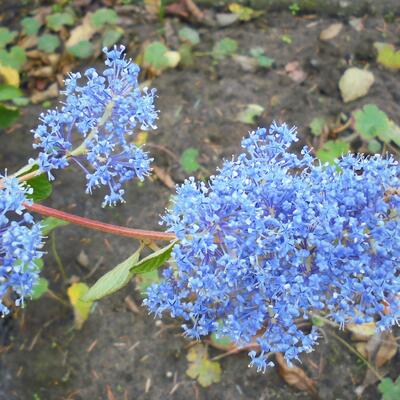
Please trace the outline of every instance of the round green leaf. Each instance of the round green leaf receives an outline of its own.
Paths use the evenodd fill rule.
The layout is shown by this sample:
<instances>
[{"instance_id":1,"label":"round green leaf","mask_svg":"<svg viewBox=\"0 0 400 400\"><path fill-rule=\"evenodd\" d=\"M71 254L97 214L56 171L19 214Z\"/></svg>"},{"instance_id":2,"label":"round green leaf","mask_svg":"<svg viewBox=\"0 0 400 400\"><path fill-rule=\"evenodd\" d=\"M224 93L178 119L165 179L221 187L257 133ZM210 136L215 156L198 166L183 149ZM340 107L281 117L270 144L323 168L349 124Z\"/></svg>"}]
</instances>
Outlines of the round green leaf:
<instances>
[{"instance_id":1,"label":"round green leaf","mask_svg":"<svg viewBox=\"0 0 400 400\"><path fill-rule=\"evenodd\" d=\"M12 100L16 98L21 97L23 94L20 89L14 86L5 84L0 84L0 101L5 101Z\"/></svg>"},{"instance_id":2,"label":"round green leaf","mask_svg":"<svg viewBox=\"0 0 400 400\"><path fill-rule=\"evenodd\" d=\"M0 128L7 128L12 125L13 122L17 119L19 115L19 111L17 108L13 107L9 107L5 105L1 104L0 105Z\"/></svg>"},{"instance_id":3,"label":"round green leaf","mask_svg":"<svg viewBox=\"0 0 400 400\"><path fill-rule=\"evenodd\" d=\"M368 142L368 151L373 154L375 154L380 153L380 152L382 148L381 144L378 140L374 139L373 139Z\"/></svg>"},{"instance_id":4,"label":"round green leaf","mask_svg":"<svg viewBox=\"0 0 400 400\"><path fill-rule=\"evenodd\" d=\"M17 32L10 31L9 29L4 27L0 27L0 48L5 47L5 46L13 41L17 34Z\"/></svg>"},{"instance_id":5,"label":"round green leaf","mask_svg":"<svg viewBox=\"0 0 400 400\"><path fill-rule=\"evenodd\" d=\"M333 164L335 159L339 158L342 154L346 154L349 151L350 147L349 143L339 140L334 141L330 140L323 145L321 149L316 152L317 156L321 161L323 163L328 162Z\"/></svg>"},{"instance_id":6,"label":"round green leaf","mask_svg":"<svg viewBox=\"0 0 400 400\"><path fill-rule=\"evenodd\" d=\"M149 65L157 70L162 70L168 67L169 63L167 58L165 54L169 49L161 42L157 41L152 43L151 43L145 48L143 57L145 64Z\"/></svg>"},{"instance_id":7,"label":"round green leaf","mask_svg":"<svg viewBox=\"0 0 400 400\"><path fill-rule=\"evenodd\" d=\"M84 40L69 48L68 47L68 52L77 58L83 59L86 58L90 57L93 53L93 47L91 43L87 40Z\"/></svg>"},{"instance_id":8,"label":"round green leaf","mask_svg":"<svg viewBox=\"0 0 400 400\"><path fill-rule=\"evenodd\" d=\"M99 8L91 17L91 22L94 27L99 28L103 27L104 25L109 24L113 25L117 23L118 19L118 15L117 14L113 9L105 8Z\"/></svg>"},{"instance_id":9,"label":"round green leaf","mask_svg":"<svg viewBox=\"0 0 400 400\"><path fill-rule=\"evenodd\" d=\"M193 46L199 43L200 43L200 38L199 34L196 30L189 27L185 27L181 29L180 29L178 34L180 39L185 42L187 42Z\"/></svg>"},{"instance_id":10,"label":"round green leaf","mask_svg":"<svg viewBox=\"0 0 400 400\"><path fill-rule=\"evenodd\" d=\"M14 69L19 70L21 69L26 60L26 56L25 51L24 49L18 46L14 46L9 50L11 51L8 51L4 49L0 49L0 63L4 66L8 66Z\"/></svg>"},{"instance_id":11,"label":"round green leaf","mask_svg":"<svg viewBox=\"0 0 400 400\"><path fill-rule=\"evenodd\" d=\"M49 284L47 279L41 277L36 283L33 289L31 296L32 300L34 300L38 299L44 295L48 290Z\"/></svg>"},{"instance_id":12,"label":"round green leaf","mask_svg":"<svg viewBox=\"0 0 400 400\"><path fill-rule=\"evenodd\" d=\"M199 155L199 150L194 148L187 148L182 154L180 158L180 163L185 172L190 173L194 172L200 168L200 164L198 163L197 159Z\"/></svg>"},{"instance_id":13,"label":"round green leaf","mask_svg":"<svg viewBox=\"0 0 400 400\"><path fill-rule=\"evenodd\" d=\"M386 114L375 105L373 104L367 104L361 110L354 112L355 124L355 130L363 136L366 140L370 140L389 130L389 120Z\"/></svg>"},{"instance_id":14,"label":"round green leaf","mask_svg":"<svg viewBox=\"0 0 400 400\"><path fill-rule=\"evenodd\" d=\"M36 18L32 17L26 17L21 20L22 30L22 32L26 35L35 36L38 32L40 28L41 24Z\"/></svg>"},{"instance_id":15,"label":"round green leaf","mask_svg":"<svg viewBox=\"0 0 400 400\"><path fill-rule=\"evenodd\" d=\"M217 42L214 46L212 52L213 57L217 59L221 59L225 58L225 57L233 54L237 51L238 45L237 46L237 41L228 37L225 38Z\"/></svg>"},{"instance_id":16,"label":"round green leaf","mask_svg":"<svg viewBox=\"0 0 400 400\"><path fill-rule=\"evenodd\" d=\"M102 43L103 47L107 47L108 48L112 46L119 41L122 36L124 32L121 28L116 28L114 29L108 29L103 33L102 38Z\"/></svg>"},{"instance_id":17,"label":"round green leaf","mask_svg":"<svg viewBox=\"0 0 400 400\"><path fill-rule=\"evenodd\" d=\"M38 42L38 49L43 51L47 53L52 53L59 47L60 43L60 41L57 35L49 34L45 34L41 36L40 35Z\"/></svg>"},{"instance_id":18,"label":"round green leaf","mask_svg":"<svg viewBox=\"0 0 400 400\"><path fill-rule=\"evenodd\" d=\"M72 15L64 12L65 13L57 13L50 15L46 17L46 23L48 27L52 30L57 31L61 30L62 26L68 25L70 26L74 24L74 19Z\"/></svg>"}]
</instances>

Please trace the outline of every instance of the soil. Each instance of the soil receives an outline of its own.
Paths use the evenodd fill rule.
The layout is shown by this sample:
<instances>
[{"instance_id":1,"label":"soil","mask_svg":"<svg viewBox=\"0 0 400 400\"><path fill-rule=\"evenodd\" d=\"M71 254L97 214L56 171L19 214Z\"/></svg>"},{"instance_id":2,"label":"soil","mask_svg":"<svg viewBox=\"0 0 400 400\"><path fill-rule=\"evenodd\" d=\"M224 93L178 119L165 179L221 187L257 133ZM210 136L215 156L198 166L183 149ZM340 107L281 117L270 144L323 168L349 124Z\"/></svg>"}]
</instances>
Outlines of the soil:
<instances>
[{"instance_id":1,"label":"soil","mask_svg":"<svg viewBox=\"0 0 400 400\"><path fill-rule=\"evenodd\" d=\"M247 72L229 58L215 65L208 56L197 57L194 66L168 70L150 83L159 90L157 104L160 110L159 129L149 137L150 147L156 165L166 169L177 184L187 176L175 159L156 146L169 148L178 158L187 147L200 149L200 178L208 177L223 160L240 151L240 139L251 129L268 125L274 119L299 126L300 144L319 145L307 127L313 118L320 115L334 118L369 103L376 104L396 122L400 123L400 86L399 73L385 70L375 62L373 41L385 41L399 45L400 27L398 23L386 23L382 17L365 17L363 30L359 33L343 18L344 28L336 38L328 42L320 42L319 31L340 20L316 15L295 17L289 13L269 14L249 23L240 23L224 28L197 26L202 39L197 51L208 52L217 40L227 36L237 40L240 54L247 54L252 47L260 46L277 62L272 69ZM261 375L248 366L249 359L245 353L222 358L222 381L204 389L186 375L188 341L182 337L178 321L156 320L142 307L139 313L131 312L124 300L128 294L140 305L141 297L133 281L123 290L97 303L88 320L80 331L73 330L73 315L70 308L48 296L32 302L13 320L5 320L1 329L3 343L1 355L0 398L9 400L48 399L92 400L103 399L211 399L215 400L246 399L309 399L311 395L287 386L274 368ZM66 301L66 289L73 278L92 284L104 273L131 254L137 245L134 241L69 226L54 231L47 241L44 274L49 280L51 291ZM126 204L110 209L101 209L102 191L89 196L84 193L84 176L75 170L68 169L57 174L52 197L46 204L81 215L131 227L159 229L158 222L173 192L156 179L150 179L144 185L132 184L126 186ZM356 399L355 387L362 382L366 369L360 360L328 334L312 355L303 358L303 367L316 382L320 398L325 400ZM29 131L36 126L41 106L29 106L23 109L23 116L12 130L0 133L0 167L12 171L33 155ZM177 31L184 23L174 18L151 22L131 15L124 17L127 34L124 39L130 55L137 54L142 41L159 39L160 29L166 26L170 32L168 41L173 46ZM367 96L347 104L342 103L337 84L342 73L350 65L367 67L374 73L376 81ZM237 122L237 114L251 102L262 106L266 109L253 127ZM286 64L297 60L307 76L302 84L292 81L283 70ZM395 378L400 368L400 359L398 354L388 366L388 376ZM363 399L380 399L377 389L373 384L363 394ZM82 250L89 256L89 267L81 267L76 259ZM291 35L292 44L282 43L281 35ZM211 355L221 354L218 350L210 349ZM65 271L66 280L60 270L60 261Z\"/></svg>"}]
</instances>

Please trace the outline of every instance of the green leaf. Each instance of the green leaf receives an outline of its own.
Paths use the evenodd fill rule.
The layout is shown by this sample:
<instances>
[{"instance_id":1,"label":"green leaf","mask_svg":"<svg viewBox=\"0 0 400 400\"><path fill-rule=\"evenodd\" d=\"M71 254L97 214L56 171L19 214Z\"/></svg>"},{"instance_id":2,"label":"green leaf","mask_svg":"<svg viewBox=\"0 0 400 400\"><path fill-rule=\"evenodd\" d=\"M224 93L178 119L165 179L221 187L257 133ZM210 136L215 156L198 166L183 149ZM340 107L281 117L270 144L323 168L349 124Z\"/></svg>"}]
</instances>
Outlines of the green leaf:
<instances>
[{"instance_id":1,"label":"green leaf","mask_svg":"<svg viewBox=\"0 0 400 400\"><path fill-rule=\"evenodd\" d=\"M44 219L43 219L41 223L41 231L43 236L47 236L52 230L60 226L64 226L69 224L69 222L53 217L48 217Z\"/></svg>"},{"instance_id":2,"label":"green leaf","mask_svg":"<svg viewBox=\"0 0 400 400\"><path fill-rule=\"evenodd\" d=\"M382 379L382 380L378 386L379 391L382 393L383 399L384 400L398 400L400 397L400 375L394 383L390 378L386 378Z\"/></svg>"},{"instance_id":3,"label":"green leaf","mask_svg":"<svg viewBox=\"0 0 400 400\"><path fill-rule=\"evenodd\" d=\"M41 24L36 18L32 17L26 17L26 18L21 19L22 31L25 35L34 36L37 34L41 26Z\"/></svg>"},{"instance_id":4,"label":"green leaf","mask_svg":"<svg viewBox=\"0 0 400 400\"><path fill-rule=\"evenodd\" d=\"M49 29L56 31L60 31L63 26L68 25L70 26L74 24L74 19L72 15L64 12L65 13L57 13L50 15L46 17L46 24Z\"/></svg>"},{"instance_id":5,"label":"green leaf","mask_svg":"<svg viewBox=\"0 0 400 400\"><path fill-rule=\"evenodd\" d=\"M286 44L292 44L292 40L293 41L291 36L287 34L285 34L281 36L281 41Z\"/></svg>"},{"instance_id":6,"label":"green leaf","mask_svg":"<svg viewBox=\"0 0 400 400\"><path fill-rule=\"evenodd\" d=\"M81 329L84 323L88 319L92 306L93 302L89 301L83 301L82 299L88 292L89 288L85 283L77 282L79 283L74 283L67 289L67 293L71 304L74 310L74 325L75 329Z\"/></svg>"},{"instance_id":7,"label":"green leaf","mask_svg":"<svg viewBox=\"0 0 400 400\"><path fill-rule=\"evenodd\" d=\"M133 273L137 274L141 274L149 272L157 269L161 266L170 258L173 248L177 241L175 240L170 243L166 246L144 258L131 267L130 270Z\"/></svg>"},{"instance_id":8,"label":"green leaf","mask_svg":"<svg viewBox=\"0 0 400 400\"><path fill-rule=\"evenodd\" d=\"M185 67L193 65L194 62L192 50L192 46L189 43L185 43L180 46L178 50L180 55L181 61L180 59L180 64Z\"/></svg>"},{"instance_id":9,"label":"green leaf","mask_svg":"<svg viewBox=\"0 0 400 400\"><path fill-rule=\"evenodd\" d=\"M237 15L240 21L248 21L261 15L265 12L263 11L256 11L253 9L249 7L244 6L237 3L231 3L228 8L231 12Z\"/></svg>"},{"instance_id":10,"label":"green leaf","mask_svg":"<svg viewBox=\"0 0 400 400\"><path fill-rule=\"evenodd\" d=\"M9 107L3 104L0 104L0 128L7 128L12 125L13 122L17 119L19 115L19 111L17 108L13 107Z\"/></svg>"},{"instance_id":11,"label":"green leaf","mask_svg":"<svg viewBox=\"0 0 400 400\"><path fill-rule=\"evenodd\" d=\"M99 28L100 28L107 24L114 25L117 23L118 19L118 15L113 9L105 8L99 8L91 17L91 22L94 27Z\"/></svg>"},{"instance_id":12,"label":"green leaf","mask_svg":"<svg viewBox=\"0 0 400 400\"><path fill-rule=\"evenodd\" d=\"M124 33L124 31L120 28L118 27L114 29L106 29L102 36L102 43L103 47L110 47L112 46L120 40Z\"/></svg>"},{"instance_id":13,"label":"green leaf","mask_svg":"<svg viewBox=\"0 0 400 400\"><path fill-rule=\"evenodd\" d=\"M375 47L376 47L378 51L378 55L377 62L386 67L387 68L395 70L400 69L400 50L396 50L394 46L390 44L386 43L375 43Z\"/></svg>"},{"instance_id":14,"label":"green leaf","mask_svg":"<svg viewBox=\"0 0 400 400\"><path fill-rule=\"evenodd\" d=\"M0 63L4 66L8 66L14 69L19 70L20 70L26 60L26 55L25 51L22 47L18 46L14 46L8 51L5 49L0 49Z\"/></svg>"},{"instance_id":15,"label":"green leaf","mask_svg":"<svg viewBox=\"0 0 400 400\"><path fill-rule=\"evenodd\" d=\"M200 167L200 165L197 160L199 155L199 150L194 148L187 148L189 149L185 149L180 158L180 164L184 171L188 173L191 173L197 171Z\"/></svg>"},{"instance_id":16,"label":"green leaf","mask_svg":"<svg viewBox=\"0 0 400 400\"><path fill-rule=\"evenodd\" d=\"M131 270L135 265L139 259L141 248L135 252L135 253L101 277L88 291L82 298L83 301L93 301L98 300L115 292L125 286L133 276Z\"/></svg>"},{"instance_id":17,"label":"green leaf","mask_svg":"<svg viewBox=\"0 0 400 400\"><path fill-rule=\"evenodd\" d=\"M207 348L202 344L197 344L190 348L186 358L189 362L189 367L185 373L194 380L195 378L202 387L207 387L214 383L220 382L221 378L221 368L219 363L215 361L210 361L208 355Z\"/></svg>"},{"instance_id":18,"label":"green leaf","mask_svg":"<svg viewBox=\"0 0 400 400\"><path fill-rule=\"evenodd\" d=\"M259 66L263 68L269 68L274 64L275 60L272 58L266 56L264 51L265 50L260 47L255 47L250 50L250 55L257 60Z\"/></svg>"},{"instance_id":19,"label":"green leaf","mask_svg":"<svg viewBox=\"0 0 400 400\"><path fill-rule=\"evenodd\" d=\"M26 196L30 199L35 202L40 202L38 201L44 200L50 196L52 192L52 186L45 174L43 174L30 179L25 184L33 189L33 193Z\"/></svg>"},{"instance_id":20,"label":"green leaf","mask_svg":"<svg viewBox=\"0 0 400 400\"><path fill-rule=\"evenodd\" d=\"M248 124L253 124L257 121L255 121L256 117L259 117L264 111L264 107L261 106L257 104L250 104L248 105L247 105L246 109L240 112L237 117L237 120L243 123Z\"/></svg>"},{"instance_id":21,"label":"green leaf","mask_svg":"<svg viewBox=\"0 0 400 400\"><path fill-rule=\"evenodd\" d=\"M141 297L143 298L147 297L147 288L151 286L151 285L155 283L159 283L161 280L158 273L158 270L155 270L140 274L138 274L135 279L137 289L139 289Z\"/></svg>"},{"instance_id":22,"label":"green leaf","mask_svg":"<svg viewBox=\"0 0 400 400\"><path fill-rule=\"evenodd\" d=\"M9 29L4 27L0 27L0 48L2 48L13 41L17 34L17 32L10 31Z\"/></svg>"},{"instance_id":23,"label":"green leaf","mask_svg":"<svg viewBox=\"0 0 400 400\"><path fill-rule=\"evenodd\" d=\"M93 53L93 47L89 40L84 40L82 41L81 41L75 45L68 48L68 52L77 58L83 59L86 58L90 57Z\"/></svg>"},{"instance_id":24,"label":"green leaf","mask_svg":"<svg viewBox=\"0 0 400 400\"><path fill-rule=\"evenodd\" d=\"M40 277L36 283L32 290L33 290L31 296L32 300L36 300L43 296L48 290L49 284L47 279Z\"/></svg>"},{"instance_id":25,"label":"green leaf","mask_svg":"<svg viewBox=\"0 0 400 400\"><path fill-rule=\"evenodd\" d=\"M321 160L322 163L329 162L327 163L333 164L335 159L339 158L342 154L346 154L349 151L350 147L349 143L339 140L334 141L329 139L316 153L317 157Z\"/></svg>"},{"instance_id":26,"label":"green leaf","mask_svg":"<svg viewBox=\"0 0 400 400\"><path fill-rule=\"evenodd\" d=\"M22 91L18 88L14 86L5 84L0 84L0 101L3 101L12 100L23 95Z\"/></svg>"},{"instance_id":27,"label":"green leaf","mask_svg":"<svg viewBox=\"0 0 400 400\"><path fill-rule=\"evenodd\" d=\"M33 261L33 262L36 268L36 271L40 271L42 270L44 266L44 262L42 258L38 258L34 260Z\"/></svg>"},{"instance_id":28,"label":"green leaf","mask_svg":"<svg viewBox=\"0 0 400 400\"><path fill-rule=\"evenodd\" d=\"M360 110L353 113L355 120L355 130L363 136L366 140L370 140L376 137L381 133L389 130L389 120L385 112L379 109L376 105L372 104L367 104Z\"/></svg>"},{"instance_id":29,"label":"green leaf","mask_svg":"<svg viewBox=\"0 0 400 400\"><path fill-rule=\"evenodd\" d=\"M151 43L147 45L144 51L143 60L146 65L150 66L159 71L168 68L169 62L165 55L168 51L168 48L161 42L157 41Z\"/></svg>"},{"instance_id":30,"label":"green leaf","mask_svg":"<svg viewBox=\"0 0 400 400\"><path fill-rule=\"evenodd\" d=\"M324 117L314 117L309 126L311 130L311 133L315 136L320 136L323 132L326 122Z\"/></svg>"},{"instance_id":31,"label":"green leaf","mask_svg":"<svg viewBox=\"0 0 400 400\"><path fill-rule=\"evenodd\" d=\"M200 38L199 34L196 30L189 27L185 27L180 29L178 33L179 37L182 41L186 42L193 46L194 46L200 43Z\"/></svg>"},{"instance_id":32,"label":"green leaf","mask_svg":"<svg viewBox=\"0 0 400 400\"><path fill-rule=\"evenodd\" d=\"M215 44L212 51L212 55L215 59L219 60L236 53L238 46L237 41L231 38L227 37L215 43Z\"/></svg>"},{"instance_id":33,"label":"green leaf","mask_svg":"<svg viewBox=\"0 0 400 400\"><path fill-rule=\"evenodd\" d=\"M38 38L38 49L47 53L53 53L60 45L60 40L57 35L51 34L44 34Z\"/></svg>"},{"instance_id":34,"label":"green leaf","mask_svg":"<svg viewBox=\"0 0 400 400\"><path fill-rule=\"evenodd\" d=\"M368 151L373 154L375 154L380 153L380 152L382 148L381 144L378 140L374 139L373 139L368 142Z\"/></svg>"},{"instance_id":35,"label":"green leaf","mask_svg":"<svg viewBox=\"0 0 400 400\"><path fill-rule=\"evenodd\" d=\"M226 336L218 336L214 333L210 336L211 342L216 348L221 349L227 350L231 349L234 343L232 341L230 337Z\"/></svg>"}]
</instances>

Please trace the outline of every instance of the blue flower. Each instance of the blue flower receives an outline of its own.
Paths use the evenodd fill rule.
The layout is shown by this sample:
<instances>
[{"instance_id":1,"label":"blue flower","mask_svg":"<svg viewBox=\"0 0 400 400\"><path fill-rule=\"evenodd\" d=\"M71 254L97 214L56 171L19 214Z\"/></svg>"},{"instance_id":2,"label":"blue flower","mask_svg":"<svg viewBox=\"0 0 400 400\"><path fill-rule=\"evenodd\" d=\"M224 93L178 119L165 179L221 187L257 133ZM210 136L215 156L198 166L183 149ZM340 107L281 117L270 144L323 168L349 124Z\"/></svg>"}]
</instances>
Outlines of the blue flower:
<instances>
[{"instance_id":1,"label":"blue flower","mask_svg":"<svg viewBox=\"0 0 400 400\"><path fill-rule=\"evenodd\" d=\"M16 306L20 306L24 303L24 298L30 295L34 286L37 281L39 272L37 262L42 256L42 238L40 224L34 223L32 216L25 209L23 203L30 201L25 197L33 191L21 186L16 179L7 177L0 175L0 179L2 187L0 190L0 300L0 313L4 315L9 312L8 305L3 303L6 296L14 297Z\"/></svg>"},{"instance_id":2,"label":"blue flower","mask_svg":"<svg viewBox=\"0 0 400 400\"><path fill-rule=\"evenodd\" d=\"M113 205L122 200L124 191L121 187L123 183L136 177L142 180L149 174L151 160L145 151L132 143L137 127L144 130L157 128L155 122L159 115L154 105L155 89L140 89L138 81L139 67L123 56L124 46L109 51L105 49L107 69L99 75L93 67L85 72L87 83L81 87L78 83L81 77L80 73L70 74L65 81L65 101L60 109L56 109L40 115L41 123L33 132L35 140L34 147L40 150L38 160L39 168L48 174L49 179L54 179L52 171L56 169L62 169L69 165L71 161L84 170L87 181L86 191L90 194L95 187L106 186L110 193L105 197L104 204ZM76 141L77 147L72 146Z\"/></svg>"},{"instance_id":3,"label":"blue flower","mask_svg":"<svg viewBox=\"0 0 400 400\"><path fill-rule=\"evenodd\" d=\"M172 207L163 219L179 240L173 251L174 262L164 273L164 281L149 288L146 303L150 310L158 315L167 312L186 321L183 327L188 335L195 338L213 333L229 337L240 346L256 340L261 350L259 354L250 352L251 364L262 370L271 365L270 354L281 351L288 362L297 359L302 352L312 351L318 340L317 327L305 332L295 322L317 310L340 325L377 321L378 329L388 329L400 321L400 195L400 167L392 157L344 155L333 166L316 161L304 147L299 157L289 151L290 145L297 140L295 129L273 124L268 131L260 128L242 141L245 152L231 161L227 161L207 185L191 178L178 188ZM387 194L392 187L392 195Z\"/></svg>"}]
</instances>

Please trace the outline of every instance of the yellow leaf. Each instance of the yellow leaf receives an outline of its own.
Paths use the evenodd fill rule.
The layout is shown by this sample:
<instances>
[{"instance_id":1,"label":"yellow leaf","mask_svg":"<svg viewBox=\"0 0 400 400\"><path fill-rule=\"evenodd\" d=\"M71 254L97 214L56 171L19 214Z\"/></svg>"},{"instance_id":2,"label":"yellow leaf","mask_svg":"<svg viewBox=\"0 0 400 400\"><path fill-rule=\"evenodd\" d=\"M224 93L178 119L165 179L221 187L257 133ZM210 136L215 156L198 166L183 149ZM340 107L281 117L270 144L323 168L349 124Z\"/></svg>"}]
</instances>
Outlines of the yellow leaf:
<instances>
[{"instance_id":1,"label":"yellow leaf","mask_svg":"<svg viewBox=\"0 0 400 400\"><path fill-rule=\"evenodd\" d=\"M256 11L249 7L246 7L241 5L237 3L231 3L228 7L230 11L238 16L240 21L248 21L259 16L263 14L263 11Z\"/></svg>"},{"instance_id":2,"label":"yellow leaf","mask_svg":"<svg viewBox=\"0 0 400 400\"><path fill-rule=\"evenodd\" d=\"M197 379L197 380L201 386L205 387L209 386L213 383L218 383L221 378L221 368L219 363L215 361L209 361L207 349L203 344L197 344L191 348L188 353L187 358L189 362L189 367L186 372L187 375L193 379Z\"/></svg>"},{"instance_id":3,"label":"yellow leaf","mask_svg":"<svg viewBox=\"0 0 400 400\"><path fill-rule=\"evenodd\" d=\"M352 333L352 337L351 337L353 341L368 341L370 337L371 337L376 334L376 326L375 322L368 322L370 323L357 324L353 324L351 323L346 326L347 330L348 330Z\"/></svg>"},{"instance_id":4,"label":"yellow leaf","mask_svg":"<svg viewBox=\"0 0 400 400\"><path fill-rule=\"evenodd\" d=\"M5 83L16 87L19 87L20 81L20 79L18 71L10 67L4 66L0 64L0 77L2 77Z\"/></svg>"},{"instance_id":5,"label":"yellow leaf","mask_svg":"<svg viewBox=\"0 0 400 400\"><path fill-rule=\"evenodd\" d=\"M394 46L390 44L386 43L376 42L374 45L378 52L377 62L381 64L387 68L397 70L395 69L400 69L400 50L396 50Z\"/></svg>"},{"instance_id":6,"label":"yellow leaf","mask_svg":"<svg viewBox=\"0 0 400 400\"><path fill-rule=\"evenodd\" d=\"M146 143L148 136L148 132L147 132L142 131L138 133L135 138L134 143L137 146L141 146Z\"/></svg>"},{"instance_id":7,"label":"yellow leaf","mask_svg":"<svg viewBox=\"0 0 400 400\"><path fill-rule=\"evenodd\" d=\"M144 0L145 7L147 12L154 15L158 15L160 12L162 4L162 0Z\"/></svg>"},{"instance_id":8,"label":"yellow leaf","mask_svg":"<svg viewBox=\"0 0 400 400\"><path fill-rule=\"evenodd\" d=\"M180 53L177 51L167 51L164 55L168 61L168 67L173 68L175 68L179 63L181 59Z\"/></svg>"},{"instance_id":9,"label":"yellow leaf","mask_svg":"<svg viewBox=\"0 0 400 400\"><path fill-rule=\"evenodd\" d=\"M74 325L75 329L80 330L86 320L87 320L91 310L93 302L85 302L80 299L88 292L89 288L85 283L74 283L68 288L67 292L70 302L73 307L74 311Z\"/></svg>"}]
</instances>

